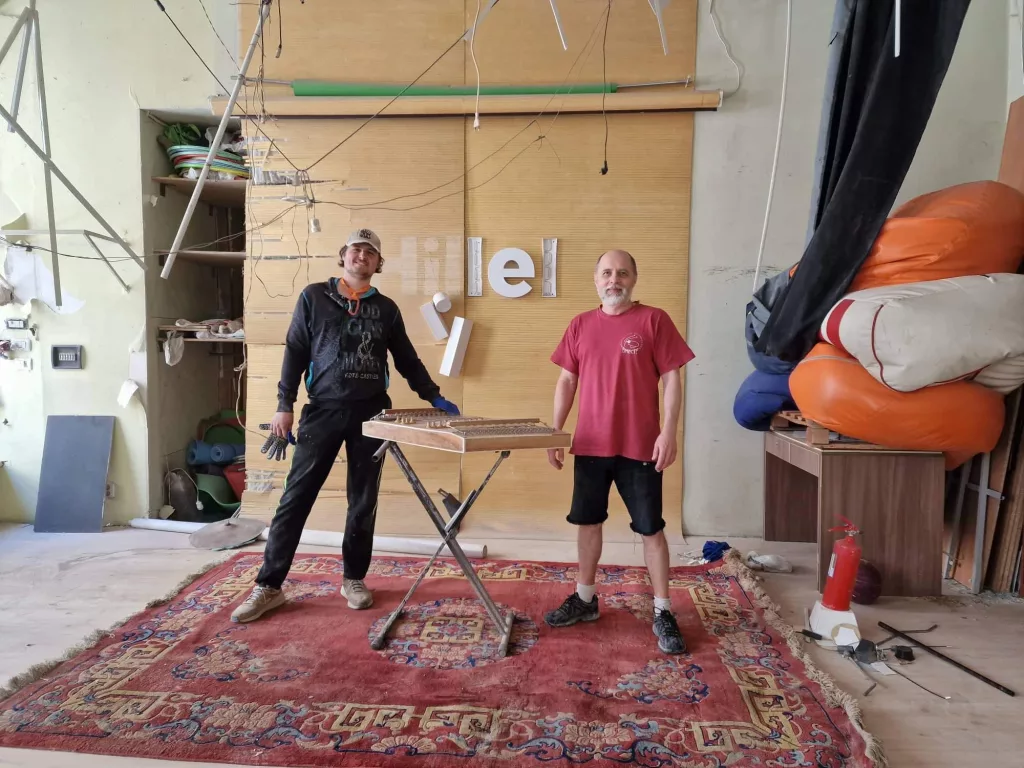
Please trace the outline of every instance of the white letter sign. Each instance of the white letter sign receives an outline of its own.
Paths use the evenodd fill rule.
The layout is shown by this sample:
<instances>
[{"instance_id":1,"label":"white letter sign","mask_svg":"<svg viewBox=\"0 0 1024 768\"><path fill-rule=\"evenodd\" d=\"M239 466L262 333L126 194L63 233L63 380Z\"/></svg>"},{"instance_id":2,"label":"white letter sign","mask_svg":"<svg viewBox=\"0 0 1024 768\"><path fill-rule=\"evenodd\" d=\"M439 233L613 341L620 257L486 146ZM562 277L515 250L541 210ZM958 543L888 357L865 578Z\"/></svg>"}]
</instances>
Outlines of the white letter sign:
<instances>
[{"instance_id":1,"label":"white letter sign","mask_svg":"<svg viewBox=\"0 0 1024 768\"><path fill-rule=\"evenodd\" d=\"M505 248L500 250L492 257L488 267L488 280L492 289L501 296L509 298L519 298L529 293L532 287L524 280L513 285L508 282L508 278L535 278L535 270L533 261L527 252L517 248ZM514 262L516 266L511 268L506 265L510 262Z\"/></svg>"}]
</instances>

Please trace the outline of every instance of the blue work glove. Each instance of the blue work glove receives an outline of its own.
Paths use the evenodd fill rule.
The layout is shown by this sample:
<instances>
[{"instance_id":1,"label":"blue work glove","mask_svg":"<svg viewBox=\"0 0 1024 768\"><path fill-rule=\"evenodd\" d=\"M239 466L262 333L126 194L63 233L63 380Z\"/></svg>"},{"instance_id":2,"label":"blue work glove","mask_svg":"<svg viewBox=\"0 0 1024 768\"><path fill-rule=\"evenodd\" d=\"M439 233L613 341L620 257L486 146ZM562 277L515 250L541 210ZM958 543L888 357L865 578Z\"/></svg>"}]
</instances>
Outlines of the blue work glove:
<instances>
[{"instance_id":1,"label":"blue work glove","mask_svg":"<svg viewBox=\"0 0 1024 768\"><path fill-rule=\"evenodd\" d=\"M460 411L456 405L441 396L438 396L431 401L431 405L435 408L442 410L449 414L456 416L460 416Z\"/></svg>"}]
</instances>

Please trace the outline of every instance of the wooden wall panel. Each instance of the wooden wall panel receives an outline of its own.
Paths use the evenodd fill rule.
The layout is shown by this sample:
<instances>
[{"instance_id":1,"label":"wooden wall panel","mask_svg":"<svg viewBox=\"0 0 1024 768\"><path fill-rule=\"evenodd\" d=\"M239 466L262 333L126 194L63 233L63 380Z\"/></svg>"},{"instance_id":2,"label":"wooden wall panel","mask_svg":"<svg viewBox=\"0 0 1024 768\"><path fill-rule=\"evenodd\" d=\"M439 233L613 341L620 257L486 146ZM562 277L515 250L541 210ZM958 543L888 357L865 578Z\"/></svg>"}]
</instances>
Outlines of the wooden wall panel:
<instances>
[{"instance_id":1,"label":"wooden wall panel","mask_svg":"<svg viewBox=\"0 0 1024 768\"><path fill-rule=\"evenodd\" d=\"M248 411L253 422L268 421L275 410L284 339L299 292L307 285L339 274L337 252L351 230L367 225L382 238L385 271L373 281L380 291L399 303L410 336L423 361L449 400L462 402L462 379L449 379L438 374L445 345L435 342L421 319L419 309L437 290L447 290L454 304L448 319L462 312L464 275L463 120L375 121L309 172L317 204L313 209L284 198L305 195L304 188L287 185L252 185L247 204L247 226L261 228L250 235L244 272L248 339ZM293 163L305 168L360 125L354 120L264 122L264 129ZM429 524L424 514L409 516L410 505L418 505L408 484L390 460L384 471L378 526L381 533L428 533ZM245 493L245 512L263 518L273 514L287 470L287 462L270 462L260 452L262 437L248 433L248 469L262 476L267 471L275 490L270 493ZM414 449L407 453L427 487L459 493L460 467L458 456ZM346 464L343 450L314 509L314 518L339 531L344 525ZM391 396L395 407L420 407L424 404L399 375L391 359ZM266 152L270 141L256 137L255 145L264 170L284 171L290 167L277 151ZM417 193L451 179L455 182L426 197ZM315 214L322 232L310 235L308 222ZM305 389L301 387L297 410L306 402Z\"/></svg>"},{"instance_id":2,"label":"wooden wall panel","mask_svg":"<svg viewBox=\"0 0 1024 768\"><path fill-rule=\"evenodd\" d=\"M641 274L635 298L665 308L685 334L693 116L685 114L610 114L607 119L608 175L600 175L606 144L606 122L602 115L557 115L557 97L539 118L485 117L479 130L460 118L376 118L311 172L322 233L308 236L310 211L280 198L302 193L289 187L252 187L247 214L249 227L284 215L249 238L246 320L250 345L250 414L272 411L282 342L298 291L308 281L336 274L337 247L350 229L369 225L383 237L387 265L375 284L398 301L420 354L434 372L442 352L419 319L418 307L440 286L453 297L454 311L475 321L462 378L436 377L445 395L474 415L550 417L557 369L548 359L572 315L598 305L591 274L599 254L618 246L635 254ZM598 0L563 0L559 5L570 48L561 49L547 0L500 2L477 34L476 52L483 83L589 83L603 80L626 83L681 79L695 73L697 0L677 0L665 9L670 55L662 53L656 20L647 0L616 0L612 5L606 50L602 47L605 3ZM301 4L296 0L282 0L285 51L280 59L266 58L266 77L409 83L472 23L474 2L398 0L377 6L356 0ZM571 490L571 464L560 474L548 466L544 452L513 454L493 480L465 526L470 536L570 539L576 534L565 521ZM534 257L539 272L531 295L515 300L500 298L485 284L482 298L464 298L464 236L483 237L485 262L500 247L522 247ZM292 120L267 121L262 126L300 168L308 165L362 124L362 120ZM417 453L412 464L432 476L426 487L463 493L480 482L494 456L466 456L460 465ZM381 507L381 530L396 533L429 532L425 517L398 477L388 477ZM419 82L459 84L476 81L467 45L459 44ZM337 467L309 525L338 530L343 526L343 466ZM558 298L540 298L540 246L542 237L558 237ZM682 456L666 474L665 509L671 535L681 531ZM605 533L610 540L633 540L623 508L613 493L613 518ZM253 155L267 170L286 170L289 165L257 135ZM245 498L254 514L271 515L277 492ZM255 5L241 5L242 37L245 43L255 22ZM405 384L393 384L396 405L416 404L405 399ZM250 446L251 467L262 468L258 452Z\"/></svg>"},{"instance_id":3,"label":"wooden wall panel","mask_svg":"<svg viewBox=\"0 0 1024 768\"><path fill-rule=\"evenodd\" d=\"M602 56L606 52L608 81L621 84L685 79L694 74L696 44L697 0L679 0L668 4L663 13L668 39L669 55L663 53L656 19L647 0L613 0L605 48L603 32L608 3L601 0L560 0L558 6L569 49L563 51L549 2L545 0L517 0L498 4L479 27L475 39L476 56L483 84L558 84L565 80L574 61L581 57L568 82L597 83L603 80ZM466 5L465 26L472 26L477 5L470 0ZM465 82L475 84L475 72L466 50Z\"/></svg>"},{"instance_id":4,"label":"wooden wall panel","mask_svg":"<svg viewBox=\"0 0 1024 768\"><path fill-rule=\"evenodd\" d=\"M483 297L467 297L466 314L475 324L465 366L464 399L467 411L497 416L529 415L551 420L554 385L560 370L548 360L573 315L599 306L593 279L594 263L605 250L624 247L638 260L639 279L634 298L666 310L685 335L692 116L686 115L609 115L609 175L600 176L604 138L603 121L589 116L563 116L548 138L557 149L558 157L546 146L525 153L492 182L471 192L467 206L467 236L482 236L485 268L490 256L503 247L520 247L530 253L539 268L530 293L521 299L502 299L485 283ZM572 486L571 464L559 473L550 467L542 453L513 455L515 472L506 468L492 481L486 513L495 529L529 531L530 537L559 538L575 536L564 521ZM467 164L471 167L522 126L526 118L488 118L488 131L467 137ZM557 298L542 298L539 269L542 237L558 237ZM670 531L681 531L682 457L665 474L665 511ZM631 540L627 516L616 498L606 535L611 540ZM481 456L464 461L463 486L482 473ZM480 168L469 175L468 187L486 172ZM575 429L575 408L566 429Z\"/></svg>"},{"instance_id":5,"label":"wooden wall panel","mask_svg":"<svg viewBox=\"0 0 1024 768\"><path fill-rule=\"evenodd\" d=\"M548 361L571 317L599 305L592 279L594 262L605 249L625 248L637 258L640 274L635 298L666 309L685 335L692 141L692 114L614 114L607 117L608 175L598 173L604 160L605 121L601 115L558 115L558 98L532 126L530 118L484 118L478 131L466 120L467 236L483 237L484 270L490 257L501 247L521 247L533 257L537 270L532 292L519 300L496 296L484 279L484 296L467 298L466 313L475 323L466 362L464 396L467 411L498 416L529 415L551 420L557 367ZM606 47L603 33L608 4L591 0L572 0L558 4L569 49L562 50L548 2L523 2L496 6L476 35L476 55L483 83L579 83L602 82L629 83L678 80L694 73L696 44L696 2L675 2L664 9L670 55L663 55L656 20L647 0L616 0L611 6ZM575 531L565 520L572 492L572 463L559 472L549 466L544 451L514 454L491 483L478 511L467 520L466 532L524 538L575 539ZM670 536L681 533L682 473L682 437L680 428L678 461L665 474L664 507ZM558 237L558 297L541 298L541 239ZM605 537L612 542L634 540L623 505L614 492ZM486 472L490 457L470 456L463 461L463 487L475 485ZM474 81L475 73L467 55L466 82ZM472 23L476 4L467 3L467 25ZM566 428L575 429L575 407ZM490 156L522 129L504 150Z\"/></svg>"},{"instance_id":6,"label":"wooden wall panel","mask_svg":"<svg viewBox=\"0 0 1024 768\"><path fill-rule=\"evenodd\" d=\"M283 19L283 50L280 60L273 55L279 37L277 8L272 14L266 33L265 77L272 79L308 79L407 83L417 76L464 32L465 0L389 0L375 3L364 0L326 0L306 2L299 0L277 0ZM461 84L464 73L462 46L457 46L419 81L424 84ZM245 51L257 22L257 2L239 3L240 21L240 50Z\"/></svg>"}]
</instances>

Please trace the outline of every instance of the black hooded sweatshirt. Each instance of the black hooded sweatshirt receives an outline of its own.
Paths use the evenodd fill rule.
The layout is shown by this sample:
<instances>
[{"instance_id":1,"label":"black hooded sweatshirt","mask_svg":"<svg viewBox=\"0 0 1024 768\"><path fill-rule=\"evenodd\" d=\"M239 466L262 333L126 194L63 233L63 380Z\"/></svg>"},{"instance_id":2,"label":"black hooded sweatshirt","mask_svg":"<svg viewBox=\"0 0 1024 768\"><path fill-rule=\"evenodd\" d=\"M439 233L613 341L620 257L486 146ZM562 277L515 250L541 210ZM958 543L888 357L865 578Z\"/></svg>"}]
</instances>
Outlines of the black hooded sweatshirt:
<instances>
[{"instance_id":1,"label":"black hooded sweatshirt","mask_svg":"<svg viewBox=\"0 0 1024 768\"><path fill-rule=\"evenodd\" d=\"M278 388L278 412L292 412L300 380L304 378L311 405L330 408L344 408L384 396L389 384L388 350L392 355L397 370L423 400L430 402L439 396L439 391L409 340L401 313L396 303L373 288L357 302L338 293L336 277L327 281L306 286L299 297L286 338L281 377Z\"/></svg>"}]
</instances>

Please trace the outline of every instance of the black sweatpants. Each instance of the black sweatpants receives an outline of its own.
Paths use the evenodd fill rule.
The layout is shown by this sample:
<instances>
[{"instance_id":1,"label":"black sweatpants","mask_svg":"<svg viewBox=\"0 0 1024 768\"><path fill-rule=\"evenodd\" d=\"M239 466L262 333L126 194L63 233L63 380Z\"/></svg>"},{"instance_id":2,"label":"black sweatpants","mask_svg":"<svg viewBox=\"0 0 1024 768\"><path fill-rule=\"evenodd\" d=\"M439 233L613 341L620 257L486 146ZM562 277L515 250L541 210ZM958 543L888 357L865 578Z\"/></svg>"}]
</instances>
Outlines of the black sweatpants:
<instances>
[{"instance_id":1,"label":"black sweatpants","mask_svg":"<svg viewBox=\"0 0 1024 768\"><path fill-rule=\"evenodd\" d=\"M367 573L371 558L380 479L384 461L374 461L373 456L383 442L362 435L362 423L390 406L390 399L386 397L342 409L327 408L310 404L302 408L292 463L281 500L271 524L262 567L256 579L258 584L278 589L282 586L293 561L305 523L343 445L346 449L348 467L347 478L348 510L343 541L343 560L344 578L361 580Z\"/></svg>"}]
</instances>

